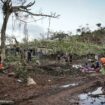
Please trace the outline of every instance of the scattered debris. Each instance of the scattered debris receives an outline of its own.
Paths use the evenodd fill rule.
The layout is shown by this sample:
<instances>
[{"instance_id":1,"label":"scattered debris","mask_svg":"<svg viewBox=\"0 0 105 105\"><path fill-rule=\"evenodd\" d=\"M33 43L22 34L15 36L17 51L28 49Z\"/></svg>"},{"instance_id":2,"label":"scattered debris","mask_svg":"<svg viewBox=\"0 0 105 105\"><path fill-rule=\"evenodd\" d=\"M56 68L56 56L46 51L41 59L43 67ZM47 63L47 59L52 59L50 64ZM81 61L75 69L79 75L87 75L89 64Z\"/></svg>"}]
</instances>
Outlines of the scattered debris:
<instances>
[{"instance_id":1,"label":"scattered debris","mask_svg":"<svg viewBox=\"0 0 105 105\"><path fill-rule=\"evenodd\" d=\"M76 83L71 83L73 84L69 84L60 86L62 88L67 88L71 86L71 87L79 85Z\"/></svg>"},{"instance_id":2,"label":"scattered debris","mask_svg":"<svg viewBox=\"0 0 105 105\"><path fill-rule=\"evenodd\" d=\"M38 65L42 65L41 64L39 60L36 60L36 64Z\"/></svg>"},{"instance_id":3,"label":"scattered debris","mask_svg":"<svg viewBox=\"0 0 105 105\"><path fill-rule=\"evenodd\" d=\"M77 65L78 64L73 64L72 67L78 69L82 67L83 66L79 64Z\"/></svg>"},{"instance_id":4,"label":"scattered debris","mask_svg":"<svg viewBox=\"0 0 105 105\"><path fill-rule=\"evenodd\" d=\"M17 79L17 82L22 83L23 81L19 79Z\"/></svg>"},{"instance_id":5,"label":"scattered debris","mask_svg":"<svg viewBox=\"0 0 105 105\"><path fill-rule=\"evenodd\" d=\"M51 82L50 78L48 81L49 82Z\"/></svg>"},{"instance_id":6,"label":"scattered debris","mask_svg":"<svg viewBox=\"0 0 105 105\"><path fill-rule=\"evenodd\" d=\"M30 85L36 85L36 82L32 79L34 78L28 77L27 79L27 83L28 87Z\"/></svg>"},{"instance_id":7,"label":"scattered debris","mask_svg":"<svg viewBox=\"0 0 105 105\"><path fill-rule=\"evenodd\" d=\"M0 100L0 105L15 105L14 101L8 100Z\"/></svg>"}]
</instances>

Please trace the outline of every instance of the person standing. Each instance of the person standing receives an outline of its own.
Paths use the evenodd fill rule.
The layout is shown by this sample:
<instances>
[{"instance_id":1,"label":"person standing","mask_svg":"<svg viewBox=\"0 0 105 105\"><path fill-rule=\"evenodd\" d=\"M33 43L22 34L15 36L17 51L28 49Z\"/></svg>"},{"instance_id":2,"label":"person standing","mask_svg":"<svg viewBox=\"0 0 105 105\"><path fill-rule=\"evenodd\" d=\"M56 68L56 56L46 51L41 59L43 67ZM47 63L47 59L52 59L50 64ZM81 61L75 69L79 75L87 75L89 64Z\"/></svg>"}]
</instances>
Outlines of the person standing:
<instances>
[{"instance_id":1,"label":"person standing","mask_svg":"<svg viewBox=\"0 0 105 105\"><path fill-rule=\"evenodd\" d=\"M101 66L100 72L104 75L105 75L105 57L101 57L103 58L100 58Z\"/></svg>"},{"instance_id":2,"label":"person standing","mask_svg":"<svg viewBox=\"0 0 105 105\"><path fill-rule=\"evenodd\" d=\"M32 60L31 51L29 49L27 53L27 58L28 62Z\"/></svg>"}]
</instances>

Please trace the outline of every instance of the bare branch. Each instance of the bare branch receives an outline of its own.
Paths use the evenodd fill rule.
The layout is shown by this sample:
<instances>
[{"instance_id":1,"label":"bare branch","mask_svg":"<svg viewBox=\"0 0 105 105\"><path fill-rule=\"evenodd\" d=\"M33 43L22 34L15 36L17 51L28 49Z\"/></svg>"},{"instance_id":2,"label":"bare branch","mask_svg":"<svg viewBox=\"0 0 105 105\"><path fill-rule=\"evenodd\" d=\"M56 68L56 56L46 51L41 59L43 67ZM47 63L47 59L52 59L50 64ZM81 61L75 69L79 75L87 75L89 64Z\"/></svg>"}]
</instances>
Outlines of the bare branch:
<instances>
[{"instance_id":1,"label":"bare branch","mask_svg":"<svg viewBox=\"0 0 105 105\"><path fill-rule=\"evenodd\" d=\"M27 8L33 6L35 4L35 0L34 2L30 2L30 3L26 5Z\"/></svg>"},{"instance_id":2,"label":"bare branch","mask_svg":"<svg viewBox=\"0 0 105 105\"><path fill-rule=\"evenodd\" d=\"M25 4L27 0L24 0L22 3L23 6Z\"/></svg>"},{"instance_id":3,"label":"bare branch","mask_svg":"<svg viewBox=\"0 0 105 105\"><path fill-rule=\"evenodd\" d=\"M39 19L35 20L35 19L31 21L26 21L19 18L17 19L20 21L24 23L28 23L35 22L39 21L45 18L46 17L42 17Z\"/></svg>"},{"instance_id":4,"label":"bare branch","mask_svg":"<svg viewBox=\"0 0 105 105\"><path fill-rule=\"evenodd\" d=\"M27 11L22 11L28 13L31 15L36 16L42 16L55 18L59 17L61 15L56 15L56 13L51 13L51 15L43 14L44 13L36 14L35 14L31 12Z\"/></svg>"},{"instance_id":5,"label":"bare branch","mask_svg":"<svg viewBox=\"0 0 105 105\"><path fill-rule=\"evenodd\" d=\"M29 11L31 9L27 9L30 7L34 5L35 4L35 0L34 2L31 2L24 6L23 5L19 6L13 6L12 9L13 12L24 12L30 14L28 15L38 16L42 16L56 18L60 16L61 15L56 15L56 13L51 13L51 15L44 14L42 13L36 14Z\"/></svg>"},{"instance_id":6,"label":"bare branch","mask_svg":"<svg viewBox=\"0 0 105 105\"><path fill-rule=\"evenodd\" d=\"M12 1L10 0L5 1L8 3L9 3Z\"/></svg>"},{"instance_id":7,"label":"bare branch","mask_svg":"<svg viewBox=\"0 0 105 105\"><path fill-rule=\"evenodd\" d=\"M21 10L19 11L24 12L34 16L42 16L55 18L59 17L61 15L56 15L56 13L51 13L51 15L43 14L44 13L36 14L26 10Z\"/></svg>"},{"instance_id":8,"label":"bare branch","mask_svg":"<svg viewBox=\"0 0 105 105\"><path fill-rule=\"evenodd\" d=\"M35 0L34 2L31 2L24 6L22 6L24 5L16 6L11 7L13 8L13 12L15 12L17 10L22 9L26 9L27 11L27 9L35 4Z\"/></svg>"},{"instance_id":9,"label":"bare branch","mask_svg":"<svg viewBox=\"0 0 105 105\"><path fill-rule=\"evenodd\" d=\"M0 0L3 4L5 2L2 0Z\"/></svg>"}]
</instances>

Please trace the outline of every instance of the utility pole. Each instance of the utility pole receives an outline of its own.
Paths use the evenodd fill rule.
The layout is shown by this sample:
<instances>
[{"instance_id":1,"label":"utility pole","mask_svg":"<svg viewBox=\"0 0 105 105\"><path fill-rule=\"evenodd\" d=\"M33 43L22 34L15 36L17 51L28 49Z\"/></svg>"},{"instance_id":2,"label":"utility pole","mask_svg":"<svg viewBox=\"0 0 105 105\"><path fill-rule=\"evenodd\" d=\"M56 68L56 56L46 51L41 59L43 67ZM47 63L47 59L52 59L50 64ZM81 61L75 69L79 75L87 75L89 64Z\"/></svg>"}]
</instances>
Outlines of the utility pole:
<instances>
[{"instance_id":1,"label":"utility pole","mask_svg":"<svg viewBox=\"0 0 105 105\"><path fill-rule=\"evenodd\" d=\"M29 36L28 35L28 31L27 24L28 23L24 22L24 32L26 44L28 45Z\"/></svg>"},{"instance_id":2,"label":"utility pole","mask_svg":"<svg viewBox=\"0 0 105 105\"><path fill-rule=\"evenodd\" d=\"M50 31L51 19L51 17L49 17L49 21L48 28L47 39L49 39Z\"/></svg>"}]
</instances>

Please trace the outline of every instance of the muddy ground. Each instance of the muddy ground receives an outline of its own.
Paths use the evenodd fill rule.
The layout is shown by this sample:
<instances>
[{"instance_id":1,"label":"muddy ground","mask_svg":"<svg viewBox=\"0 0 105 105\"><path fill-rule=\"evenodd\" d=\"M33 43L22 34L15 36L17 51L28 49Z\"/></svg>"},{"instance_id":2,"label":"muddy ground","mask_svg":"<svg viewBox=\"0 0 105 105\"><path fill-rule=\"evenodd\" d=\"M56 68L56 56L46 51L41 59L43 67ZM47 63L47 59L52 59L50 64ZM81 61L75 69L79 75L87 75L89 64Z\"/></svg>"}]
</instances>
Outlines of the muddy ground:
<instances>
[{"instance_id":1,"label":"muddy ground","mask_svg":"<svg viewBox=\"0 0 105 105\"><path fill-rule=\"evenodd\" d=\"M48 73L42 73L44 72L38 73L32 71L31 75L36 82L38 84L34 85L27 86L27 83L24 83L22 82L18 79L12 76L8 76L8 74L1 74L0 77L0 100L10 100L14 102L14 105L80 105L79 97L78 99L78 94L82 93L87 91L93 87L99 87L99 86L104 84L105 79L104 75L103 77L100 73L90 73L86 74L79 72L75 72L74 75L70 75L71 72L63 73L59 74L57 71L54 75L51 75L52 71L53 70L55 69L53 65L53 68L50 64L50 66L46 65L48 66L38 67L41 68L48 69L50 68L50 72ZM52 70L51 68L52 67Z\"/></svg>"}]
</instances>

